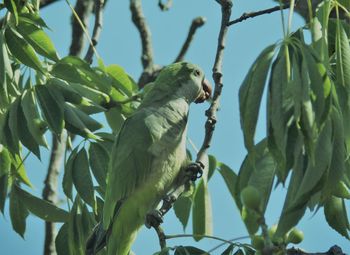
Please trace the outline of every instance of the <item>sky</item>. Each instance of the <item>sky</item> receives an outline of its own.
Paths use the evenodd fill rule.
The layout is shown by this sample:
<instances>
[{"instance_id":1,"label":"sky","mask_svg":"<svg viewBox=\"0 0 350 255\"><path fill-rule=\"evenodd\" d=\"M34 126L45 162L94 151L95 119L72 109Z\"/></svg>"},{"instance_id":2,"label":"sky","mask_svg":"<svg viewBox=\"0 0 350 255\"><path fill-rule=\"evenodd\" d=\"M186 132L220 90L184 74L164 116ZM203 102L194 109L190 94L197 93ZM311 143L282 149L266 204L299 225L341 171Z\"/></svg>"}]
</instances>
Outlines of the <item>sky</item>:
<instances>
[{"instance_id":1,"label":"sky","mask_svg":"<svg viewBox=\"0 0 350 255\"><path fill-rule=\"evenodd\" d=\"M209 153L213 155L220 161L228 165L237 172L246 154L240 126L238 107L238 90L249 68L259 53L267 46L282 39L281 16L278 12L242 22L230 27L224 56L223 71L224 86L220 109L218 113L218 121ZM170 10L162 13L157 6L157 1L143 1L144 13L152 33L155 61L159 65L169 64L175 59L187 34L192 19L198 16L204 16L207 20L206 24L197 31L195 38L186 57L188 61L199 64L212 84L211 71L215 56L218 32L220 27L221 11L219 5L213 0L175 0ZM105 64L120 64L136 81L142 70L140 58L141 50L139 35L131 20L128 1L114 1L110 0L104 14L104 25L97 49ZM226 239L230 239L248 235L240 217L239 212L220 175L215 173L209 184L213 213L214 235ZM1 255L42 254L44 234L44 223L31 215L27 220L27 228L24 241L12 230L8 212L4 216L0 216L0 239ZM324 219L323 211L321 210L315 215L307 213L297 227L304 232L305 238L300 247L310 252L325 251L335 244L343 248L344 252L350 252L350 246L348 241L329 228ZM67 55L70 42L70 9L63 0L41 11L42 16L51 29L48 33L52 39L60 56ZM209 104L192 105L189 122L189 136L199 148L204 135L205 111ZM48 160L48 151L42 150L42 162L30 157L25 164L29 176L34 185L33 194L40 196ZM141 255L154 254L159 248L157 237L154 231L143 227L133 247L135 253ZM232 18L237 18L243 13L276 6L274 2L269 0L235 0L233 7ZM273 191L266 214L267 225L272 225L277 222L282 208L285 191L281 186ZM190 238L168 240L168 246L193 245L208 251L220 243L212 240L204 240L197 243ZM183 234L182 226L171 211L165 217L164 229L167 234ZM263 102L260 121L256 133L256 142L265 136L265 108ZM292 21L294 30L303 25L302 19L297 16ZM185 233L191 233L191 222ZM212 254L220 254L218 250ZM247 238L244 242L250 242ZM347 207L350 210L348 202Z\"/></svg>"}]
</instances>

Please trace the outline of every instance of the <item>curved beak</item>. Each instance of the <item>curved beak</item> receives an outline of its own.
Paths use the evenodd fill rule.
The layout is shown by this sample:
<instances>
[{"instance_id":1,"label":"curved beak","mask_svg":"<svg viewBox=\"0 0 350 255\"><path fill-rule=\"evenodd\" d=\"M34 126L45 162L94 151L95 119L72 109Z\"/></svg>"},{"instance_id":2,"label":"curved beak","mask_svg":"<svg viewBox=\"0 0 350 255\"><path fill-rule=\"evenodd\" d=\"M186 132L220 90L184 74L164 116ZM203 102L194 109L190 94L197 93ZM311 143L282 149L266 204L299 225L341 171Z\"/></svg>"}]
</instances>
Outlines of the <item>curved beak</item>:
<instances>
[{"instance_id":1,"label":"curved beak","mask_svg":"<svg viewBox=\"0 0 350 255\"><path fill-rule=\"evenodd\" d=\"M195 103L201 103L205 101L210 98L212 90L212 86L211 85L207 79L203 79L202 84L202 89L200 93L200 94L195 101Z\"/></svg>"}]
</instances>

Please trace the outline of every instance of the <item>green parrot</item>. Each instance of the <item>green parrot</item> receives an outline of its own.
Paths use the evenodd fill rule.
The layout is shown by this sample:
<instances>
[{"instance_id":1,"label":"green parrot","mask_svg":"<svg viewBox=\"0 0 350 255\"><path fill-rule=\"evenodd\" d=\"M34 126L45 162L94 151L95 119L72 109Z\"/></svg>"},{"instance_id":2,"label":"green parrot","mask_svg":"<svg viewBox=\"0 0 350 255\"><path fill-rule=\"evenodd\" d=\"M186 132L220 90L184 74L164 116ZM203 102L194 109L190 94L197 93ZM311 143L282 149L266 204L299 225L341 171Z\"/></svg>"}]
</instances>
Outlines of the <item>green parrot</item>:
<instances>
[{"instance_id":1,"label":"green parrot","mask_svg":"<svg viewBox=\"0 0 350 255\"><path fill-rule=\"evenodd\" d=\"M203 71L196 65L185 62L178 62L163 68L154 82L145 87L151 87L146 90L144 98L140 106L130 117L126 119L118 135L112 150L110 166L108 171L102 222L95 228L93 233L87 242L86 254L95 254L107 244L107 255L128 255L132 245L140 228L145 222L146 215L157 207L161 200L176 184L181 172L189 163L186 153L186 144L187 122L189 111L189 106L191 102L202 103L211 96L211 86L205 78Z\"/></svg>"}]
</instances>

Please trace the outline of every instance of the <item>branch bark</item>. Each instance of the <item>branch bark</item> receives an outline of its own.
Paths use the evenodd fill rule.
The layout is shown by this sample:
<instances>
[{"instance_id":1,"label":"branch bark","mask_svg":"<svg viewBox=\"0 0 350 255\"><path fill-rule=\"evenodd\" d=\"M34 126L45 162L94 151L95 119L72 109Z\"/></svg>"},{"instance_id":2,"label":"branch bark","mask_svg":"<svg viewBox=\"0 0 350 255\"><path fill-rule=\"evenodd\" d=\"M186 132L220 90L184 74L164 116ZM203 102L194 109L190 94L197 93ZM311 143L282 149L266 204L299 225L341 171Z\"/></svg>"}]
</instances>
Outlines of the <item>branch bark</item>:
<instances>
[{"instance_id":1,"label":"branch bark","mask_svg":"<svg viewBox=\"0 0 350 255\"><path fill-rule=\"evenodd\" d=\"M266 14L269 14L274 12L279 11L283 9L286 9L290 7L290 4L288 3L284 3L286 4L282 4L282 6L277 6L270 8L254 12L244 13L238 18L229 22L228 25L229 26L243 21L247 19L252 18Z\"/></svg>"},{"instance_id":2,"label":"branch bark","mask_svg":"<svg viewBox=\"0 0 350 255\"><path fill-rule=\"evenodd\" d=\"M62 160L64 153L66 145L66 135L63 131L59 138L53 135L52 140L52 146L49 164L46 179L45 177L43 193L42 195L44 200L51 202L53 204L57 204L58 200L58 194L57 190L58 186L58 177ZM45 222L45 232L44 251L43 255L56 255L55 241L56 233L55 228L55 224L51 222Z\"/></svg>"},{"instance_id":3,"label":"branch bark","mask_svg":"<svg viewBox=\"0 0 350 255\"><path fill-rule=\"evenodd\" d=\"M91 39L92 45L90 44L86 54L84 58L86 62L88 62L90 65L92 62L93 57L95 50L95 46L97 45L100 34L102 29L103 21L103 12L104 0L96 0L95 3L95 22Z\"/></svg>"},{"instance_id":4,"label":"branch bark","mask_svg":"<svg viewBox=\"0 0 350 255\"><path fill-rule=\"evenodd\" d=\"M179 53L174 62L179 62L183 60L185 55L187 52L192 41L194 37L194 35L198 28L199 28L205 24L206 20L204 17L198 17L193 20L191 25L186 39Z\"/></svg>"},{"instance_id":5,"label":"branch bark","mask_svg":"<svg viewBox=\"0 0 350 255\"><path fill-rule=\"evenodd\" d=\"M84 43L85 41L84 36L84 32L81 26L73 14L71 18L72 32L72 41L69 52L69 55L80 56L84 47ZM89 17L93 9L94 0L79 0L76 2L75 9L76 13L77 13L81 20L84 26L87 27L89 23Z\"/></svg>"},{"instance_id":6,"label":"branch bark","mask_svg":"<svg viewBox=\"0 0 350 255\"><path fill-rule=\"evenodd\" d=\"M214 93L212 102L209 108L206 112L207 120L205 126L205 131L206 129L204 140L200 149L197 155L196 163L197 162L203 165L203 163L207 154L207 151L210 146L217 119L216 114L219 107L221 94L223 86L223 82L222 77L223 77L222 68L224 53L225 46L228 29L228 24L230 19L232 7L232 0L220 0L216 1L221 5L222 16L221 21L221 26L218 38L218 42L215 60L213 68L213 75L212 75L215 85Z\"/></svg>"}]
</instances>

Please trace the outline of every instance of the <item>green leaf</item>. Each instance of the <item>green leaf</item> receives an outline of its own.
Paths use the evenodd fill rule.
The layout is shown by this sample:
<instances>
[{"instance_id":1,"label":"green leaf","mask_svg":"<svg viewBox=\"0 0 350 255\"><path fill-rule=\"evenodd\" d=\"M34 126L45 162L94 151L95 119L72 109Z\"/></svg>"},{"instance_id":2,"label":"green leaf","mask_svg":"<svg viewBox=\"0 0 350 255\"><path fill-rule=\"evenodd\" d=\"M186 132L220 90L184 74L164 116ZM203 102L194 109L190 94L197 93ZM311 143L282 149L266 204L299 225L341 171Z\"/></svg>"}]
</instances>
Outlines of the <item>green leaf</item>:
<instances>
[{"instance_id":1,"label":"green leaf","mask_svg":"<svg viewBox=\"0 0 350 255\"><path fill-rule=\"evenodd\" d=\"M69 249L67 243L68 245L68 224L66 223L64 224L63 224L58 232L58 233L55 240L55 244L57 255L70 255Z\"/></svg>"},{"instance_id":2,"label":"green leaf","mask_svg":"<svg viewBox=\"0 0 350 255\"><path fill-rule=\"evenodd\" d=\"M69 102L73 104L79 104L83 102L83 98L81 94L70 86L66 81L54 77L48 80L47 81L46 86L51 86L58 90L62 95L64 97L65 101Z\"/></svg>"},{"instance_id":3,"label":"green leaf","mask_svg":"<svg viewBox=\"0 0 350 255\"><path fill-rule=\"evenodd\" d=\"M9 58L7 49L5 41L4 30L0 31L0 108L4 108L8 105L9 101L9 97L8 90L7 85L8 87L9 77L13 77L13 73L10 60Z\"/></svg>"},{"instance_id":4,"label":"green leaf","mask_svg":"<svg viewBox=\"0 0 350 255\"><path fill-rule=\"evenodd\" d=\"M8 181L9 177L6 173L6 175L2 175L0 178L0 210L4 215L4 210L5 202L7 197L8 185Z\"/></svg>"},{"instance_id":5,"label":"green leaf","mask_svg":"<svg viewBox=\"0 0 350 255\"><path fill-rule=\"evenodd\" d=\"M180 196L176 201L174 205L174 211L176 216L179 220L181 223L183 227L183 232L186 229L190 215L192 203L192 201L190 197L182 196Z\"/></svg>"},{"instance_id":6,"label":"green leaf","mask_svg":"<svg viewBox=\"0 0 350 255\"><path fill-rule=\"evenodd\" d=\"M8 47L13 56L17 58L20 62L42 73L44 73L45 72L38 57L37 56L34 49L31 45L29 45L27 41L23 39L23 37L15 31L10 28L9 28L5 30L5 35Z\"/></svg>"},{"instance_id":7,"label":"green leaf","mask_svg":"<svg viewBox=\"0 0 350 255\"><path fill-rule=\"evenodd\" d=\"M83 255L85 246L84 248L82 241L82 226L81 215L77 214L80 208L81 202L79 196L77 196L73 205L70 215L68 223L68 242L69 254L79 255Z\"/></svg>"},{"instance_id":8,"label":"green leaf","mask_svg":"<svg viewBox=\"0 0 350 255\"><path fill-rule=\"evenodd\" d=\"M10 172L11 168L11 158L8 150L4 146L0 144L0 177L4 176L2 175L6 175Z\"/></svg>"},{"instance_id":9,"label":"green leaf","mask_svg":"<svg viewBox=\"0 0 350 255\"><path fill-rule=\"evenodd\" d=\"M241 212L241 217L243 221L244 222L249 234L252 235L253 235L259 230L261 219L261 215L254 210L249 209L244 206L243 205Z\"/></svg>"},{"instance_id":10,"label":"green leaf","mask_svg":"<svg viewBox=\"0 0 350 255\"><path fill-rule=\"evenodd\" d=\"M233 255L233 251L235 247L233 244L230 244L221 255Z\"/></svg>"},{"instance_id":11,"label":"green leaf","mask_svg":"<svg viewBox=\"0 0 350 255\"><path fill-rule=\"evenodd\" d=\"M208 171L208 180L210 180L210 179L214 173L214 172L216 169L218 165L218 163L216 159L213 155L208 155L209 162Z\"/></svg>"},{"instance_id":12,"label":"green leaf","mask_svg":"<svg viewBox=\"0 0 350 255\"><path fill-rule=\"evenodd\" d=\"M18 23L18 8L19 2L16 0L4 0L4 4L7 9L14 15L16 24Z\"/></svg>"},{"instance_id":13,"label":"green leaf","mask_svg":"<svg viewBox=\"0 0 350 255\"><path fill-rule=\"evenodd\" d=\"M275 235L277 237L282 237L291 229L297 224L304 214L306 209L306 203L300 205L292 210L290 210L295 198L301 182L303 178L305 166L304 157L300 151L298 155L296 155L296 159L293 168L291 179L289 184L287 193L286 197Z\"/></svg>"},{"instance_id":14,"label":"green leaf","mask_svg":"<svg viewBox=\"0 0 350 255\"><path fill-rule=\"evenodd\" d=\"M50 129L58 135L61 133L64 126L64 111L63 107L64 103L64 100L61 94L56 90L48 86L42 85L35 86L35 90L42 112L47 122Z\"/></svg>"},{"instance_id":15,"label":"green leaf","mask_svg":"<svg viewBox=\"0 0 350 255\"><path fill-rule=\"evenodd\" d=\"M268 47L261 53L253 64L249 71L240 88L239 92L240 108L241 124L244 135L244 139L246 148L251 151L254 145L254 140L256 125L258 117L261 100L265 85L268 72L274 54L275 44Z\"/></svg>"},{"instance_id":16,"label":"green leaf","mask_svg":"<svg viewBox=\"0 0 350 255\"><path fill-rule=\"evenodd\" d=\"M322 195L325 197L329 197L333 194L335 194L336 187L337 187L344 177L345 169L345 163L347 159L345 143L344 142L345 139L344 135L343 122L341 113L334 106L331 112L333 130L332 135L333 135L332 140L332 157L328 174L325 185L324 184Z\"/></svg>"},{"instance_id":17,"label":"green leaf","mask_svg":"<svg viewBox=\"0 0 350 255\"><path fill-rule=\"evenodd\" d=\"M268 117L267 121L268 127L268 145L269 149L279 166L278 169L279 173L278 174L283 179L285 178L286 158L285 152L286 148L286 124L292 113L290 108L292 108L290 100L287 100L287 88L288 83L287 70L287 62L288 60L285 53L289 47L285 46L281 48L277 58L273 63L269 83L269 89L267 107L267 111ZM286 113L288 109L290 112Z\"/></svg>"},{"instance_id":18,"label":"green leaf","mask_svg":"<svg viewBox=\"0 0 350 255\"><path fill-rule=\"evenodd\" d=\"M19 146L18 141L19 143L18 130L18 109L20 102L20 98L17 98L11 105L9 110L8 121L8 127L11 134L12 139L12 143L11 143L14 147L14 151L15 153L19 151Z\"/></svg>"},{"instance_id":19,"label":"green leaf","mask_svg":"<svg viewBox=\"0 0 350 255\"><path fill-rule=\"evenodd\" d=\"M21 200L29 211L38 217L46 221L51 222L66 222L68 219L69 213L64 210L59 208L53 204L49 202L34 196L27 192L22 189L16 185L14 185L14 189L16 189L16 193L19 195Z\"/></svg>"},{"instance_id":20,"label":"green leaf","mask_svg":"<svg viewBox=\"0 0 350 255\"><path fill-rule=\"evenodd\" d=\"M219 167L219 172L223 178L228 189L233 199L235 200L236 204L240 204L240 198L238 194L237 195L236 190L235 188L237 184L237 180L238 176L237 175L231 168L226 165L222 163L221 163Z\"/></svg>"},{"instance_id":21,"label":"green leaf","mask_svg":"<svg viewBox=\"0 0 350 255\"><path fill-rule=\"evenodd\" d=\"M132 96L133 92L135 92L139 89L137 85L132 79L125 71L122 67L118 65L113 64L111 65L106 67L106 71L113 79L112 86L116 88L118 90L122 92L129 97Z\"/></svg>"},{"instance_id":22,"label":"green leaf","mask_svg":"<svg viewBox=\"0 0 350 255\"><path fill-rule=\"evenodd\" d=\"M77 83L70 83L70 86L75 90L80 93L80 95L89 99L98 105L103 106L108 105L109 101L110 103L110 98L107 94L100 91L96 89Z\"/></svg>"},{"instance_id":23,"label":"green leaf","mask_svg":"<svg viewBox=\"0 0 350 255\"><path fill-rule=\"evenodd\" d=\"M13 229L24 239L24 235L26 227L26 219L29 213L23 202L21 200L20 194L18 194L17 190L14 185L11 191L10 196L10 209L9 207L10 212L10 216Z\"/></svg>"},{"instance_id":24,"label":"green leaf","mask_svg":"<svg viewBox=\"0 0 350 255\"><path fill-rule=\"evenodd\" d=\"M23 157L18 154L14 155L14 157L10 156L12 157L12 167L11 171L16 174L16 177L23 183L32 188L33 186L30 181L28 177L24 166L24 162L22 158ZM29 155L28 153L27 155Z\"/></svg>"},{"instance_id":25,"label":"green leaf","mask_svg":"<svg viewBox=\"0 0 350 255\"><path fill-rule=\"evenodd\" d=\"M207 186L202 178L197 187L196 191L194 195L193 204L192 218L193 228L194 240L198 241L202 239L201 235L212 235L212 211L211 204L210 195L208 191Z\"/></svg>"},{"instance_id":26,"label":"green leaf","mask_svg":"<svg viewBox=\"0 0 350 255\"><path fill-rule=\"evenodd\" d=\"M90 143L89 152L89 161L91 169L97 181L103 190L105 190L106 184L106 178L108 170L109 160L109 154L103 146L98 143Z\"/></svg>"},{"instance_id":27,"label":"green leaf","mask_svg":"<svg viewBox=\"0 0 350 255\"><path fill-rule=\"evenodd\" d=\"M309 199L311 195L318 191L317 186L319 182L328 169L331 163L332 153L332 136L333 132L332 127L330 121L327 121L324 127L319 135L318 140L316 144L315 157L315 162L309 161L304 175L301 182L298 184L299 188L295 197L294 206L298 207L300 203L305 204Z\"/></svg>"},{"instance_id":28,"label":"green leaf","mask_svg":"<svg viewBox=\"0 0 350 255\"><path fill-rule=\"evenodd\" d=\"M327 221L330 227L331 227L335 230L340 234L348 239L350 239L348 232L349 229L350 231L349 222L347 216L346 207L343 199L334 196L329 198L326 202L324 206L324 213Z\"/></svg>"},{"instance_id":29,"label":"green leaf","mask_svg":"<svg viewBox=\"0 0 350 255\"><path fill-rule=\"evenodd\" d=\"M208 253L202 250L192 246L181 246L177 247L174 253L174 255L209 255Z\"/></svg>"},{"instance_id":30,"label":"green leaf","mask_svg":"<svg viewBox=\"0 0 350 255\"><path fill-rule=\"evenodd\" d=\"M22 95L21 106L26 122L26 124L30 132L36 143L47 148L48 148L48 145L46 140L44 136L45 128L43 128L42 123L43 122L40 115L37 107L37 103L35 99L34 91L31 89L29 89L24 91Z\"/></svg>"},{"instance_id":31,"label":"green leaf","mask_svg":"<svg viewBox=\"0 0 350 255\"><path fill-rule=\"evenodd\" d=\"M45 28L49 28L43 19L36 13L29 12L27 13L20 13L19 19L20 23L27 23L35 25L41 27Z\"/></svg>"},{"instance_id":32,"label":"green leaf","mask_svg":"<svg viewBox=\"0 0 350 255\"><path fill-rule=\"evenodd\" d=\"M58 61L59 59L54 45L50 38L43 30L32 24L28 23L24 23L20 22L17 27L18 30L21 34L35 50L37 53L49 59L54 61Z\"/></svg>"},{"instance_id":33,"label":"green leaf","mask_svg":"<svg viewBox=\"0 0 350 255\"><path fill-rule=\"evenodd\" d=\"M18 113L17 111L18 117L18 127L17 125L18 131L18 135L23 145L25 146L38 157L39 161L40 159L40 151L39 146L32 135L28 127L27 121L23 112L22 107L18 106ZM20 99L20 105L21 103L22 99L21 101Z\"/></svg>"},{"instance_id":34,"label":"green leaf","mask_svg":"<svg viewBox=\"0 0 350 255\"><path fill-rule=\"evenodd\" d=\"M78 134L84 137L94 139L98 141L99 137L93 134L92 131L93 130L99 129L102 125L98 122L94 120L90 117L71 104L67 102L65 104L64 102L64 107L65 113L64 111L65 119L65 125L67 130L75 134ZM92 130L88 129L91 128Z\"/></svg>"},{"instance_id":35,"label":"green leaf","mask_svg":"<svg viewBox=\"0 0 350 255\"><path fill-rule=\"evenodd\" d=\"M350 88L350 49L349 40L342 24L340 21L337 21L336 47L337 64L336 69L336 79L338 83L345 87L349 92Z\"/></svg>"},{"instance_id":36,"label":"green leaf","mask_svg":"<svg viewBox=\"0 0 350 255\"><path fill-rule=\"evenodd\" d=\"M76 188L78 193L84 201L94 208L95 208L95 200L93 184L91 176L89 169L89 165L87 153L84 147L78 153L75 159L74 159L72 176L73 178L73 182Z\"/></svg>"},{"instance_id":37,"label":"green leaf","mask_svg":"<svg viewBox=\"0 0 350 255\"><path fill-rule=\"evenodd\" d=\"M65 164L63 180L62 184L65 195L72 200L72 196L73 178L73 168L75 159L78 151L78 147L76 147L71 153L66 163Z\"/></svg>"},{"instance_id":38,"label":"green leaf","mask_svg":"<svg viewBox=\"0 0 350 255\"><path fill-rule=\"evenodd\" d=\"M107 112L105 112L106 119L108 123L114 134L117 134L120 130L126 118L122 113L122 112L120 107L112 107L114 108L110 108Z\"/></svg>"}]
</instances>

